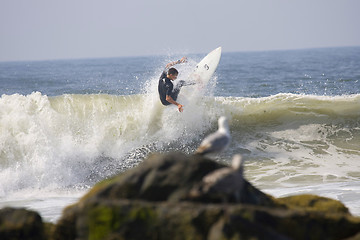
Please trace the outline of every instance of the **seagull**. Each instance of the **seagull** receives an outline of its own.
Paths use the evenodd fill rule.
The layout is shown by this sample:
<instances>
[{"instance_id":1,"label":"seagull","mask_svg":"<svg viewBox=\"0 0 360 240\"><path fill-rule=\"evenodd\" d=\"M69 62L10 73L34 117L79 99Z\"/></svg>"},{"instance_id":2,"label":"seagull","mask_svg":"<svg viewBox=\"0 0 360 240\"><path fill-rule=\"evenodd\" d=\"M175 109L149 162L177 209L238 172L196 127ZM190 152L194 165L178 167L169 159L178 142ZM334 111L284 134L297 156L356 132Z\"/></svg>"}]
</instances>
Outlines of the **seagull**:
<instances>
[{"instance_id":1,"label":"seagull","mask_svg":"<svg viewBox=\"0 0 360 240\"><path fill-rule=\"evenodd\" d=\"M236 202L240 202L241 192L243 188L244 184L243 172L244 170L243 164L244 162L240 154L235 154L232 159L232 167L227 167L221 168L207 174L203 178L199 186L195 187L191 192L192 197L207 196L220 197L225 203L231 196L235 197Z\"/></svg>"},{"instance_id":2,"label":"seagull","mask_svg":"<svg viewBox=\"0 0 360 240\"><path fill-rule=\"evenodd\" d=\"M228 146L230 142L231 138L228 125L227 118L223 116L221 116L218 120L218 125L219 127L217 131L207 136L202 142L196 151L195 154L204 155L210 153L220 152L226 149Z\"/></svg>"}]
</instances>

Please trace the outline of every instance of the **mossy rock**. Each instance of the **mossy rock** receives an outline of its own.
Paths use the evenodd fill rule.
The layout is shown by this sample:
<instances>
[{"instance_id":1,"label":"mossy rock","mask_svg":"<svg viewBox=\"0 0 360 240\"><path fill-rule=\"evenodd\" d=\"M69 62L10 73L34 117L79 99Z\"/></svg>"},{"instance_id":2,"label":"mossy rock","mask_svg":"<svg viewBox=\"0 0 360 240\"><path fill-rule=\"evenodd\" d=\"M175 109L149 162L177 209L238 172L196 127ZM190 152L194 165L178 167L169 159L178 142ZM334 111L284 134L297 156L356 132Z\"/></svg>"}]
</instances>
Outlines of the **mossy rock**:
<instances>
[{"instance_id":1,"label":"mossy rock","mask_svg":"<svg viewBox=\"0 0 360 240\"><path fill-rule=\"evenodd\" d=\"M102 239L195 239L318 239L341 239L355 235L360 230L360 219L346 214L334 214L330 216L319 212L311 212L277 208L272 208L252 205L232 204L206 204L187 202L152 202L137 200L128 200L98 201L94 199L85 204L77 206L75 221L67 221L75 226L74 232L70 235L58 230L58 235L55 239L89 239L93 240ZM62 229L66 228L65 222L63 218L56 226Z\"/></svg>"},{"instance_id":2,"label":"mossy rock","mask_svg":"<svg viewBox=\"0 0 360 240\"><path fill-rule=\"evenodd\" d=\"M339 201L332 199L324 197L316 196L317 195L303 194L305 195L300 195L285 197L277 199L278 203L283 204L292 209L300 209L308 211L315 211L333 214L341 213L342 214L350 214L348 208L343 204Z\"/></svg>"},{"instance_id":3,"label":"mossy rock","mask_svg":"<svg viewBox=\"0 0 360 240\"><path fill-rule=\"evenodd\" d=\"M153 154L138 166L123 173L101 182L94 186L91 191L82 198L81 201L92 198L103 199L140 199L150 201L169 201L173 202L193 200L189 198L189 193L192 188L201 181L205 175L217 169L222 168L227 166L197 155L187 155L180 153L170 153L168 154ZM272 197L265 194L245 180L242 196L242 203L270 206L274 206L275 202L273 201ZM205 196L197 200L201 202L212 203L220 202L221 198L218 199Z\"/></svg>"},{"instance_id":4,"label":"mossy rock","mask_svg":"<svg viewBox=\"0 0 360 240\"><path fill-rule=\"evenodd\" d=\"M172 153L170 154L153 154L136 167L109 179L103 181L94 186L91 191L82 198L82 200L88 199L92 197L111 199L141 199L151 201L178 201L185 197L193 183L201 180L204 175L216 169L224 166L215 162L201 157L191 156L180 153Z\"/></svg>"}]
</instances>

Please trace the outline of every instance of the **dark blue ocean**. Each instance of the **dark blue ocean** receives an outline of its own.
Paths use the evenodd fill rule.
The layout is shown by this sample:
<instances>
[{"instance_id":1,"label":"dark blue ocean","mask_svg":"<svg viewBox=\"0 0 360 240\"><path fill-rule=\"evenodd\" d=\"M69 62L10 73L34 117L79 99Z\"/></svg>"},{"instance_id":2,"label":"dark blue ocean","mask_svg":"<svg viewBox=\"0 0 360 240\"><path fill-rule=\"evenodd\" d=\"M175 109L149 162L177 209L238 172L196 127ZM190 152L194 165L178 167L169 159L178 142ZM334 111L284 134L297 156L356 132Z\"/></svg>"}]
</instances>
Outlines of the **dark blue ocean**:
<instances>
[{"instance_id":1,"label":"dark blue ocean","mask_svg":"<svg viewBox=\"0 0 360 240\"><path fill-rule=\"evenodd\" d=\"M158 79L165 65L183 56L177 55L91 59L61 60L22 62L0 62L0 206L23 206L38 210L48 221L56 221L63 207L76 200L97 182L110 176L136 166L151 152L180 151L191 154L206 135L216 130L218 118L223 115L229 119L232 141L227 151L210 157L228 164L233 154L240 153L244 156L246 178L260 189L276 196L283 196L302 193L312 193L341 200L355 215L360 215L360 47L347 47L280 51L223 53L217 70L204 93L190 87L179 95L179 102L184 105L184 112L180 114L174 106L164 107L159 102L157 90ZM187 55L188 63L176 66L180 73L178 78L186 81L195 66L207 53ZM189 98L185 92L195 92L195 97Z\"/></svg>"},{"instance_id":2,"label":"dark blue ocean","mask_svg":"<svg viewBox=\"0 0 360 240\"><path fill-rule=\"evenodd\" d=\"M214 96L251 97L264 97L284 93L288 93L327 96L358 94L360 89L360 72L359 68L360 58L360 47L347 47L345 48L333 48L298 50L280 51L223 53L217 72L218 78ZM152 77L160 75L162 69L166 63L183 56L152 56L148 57L135 57L100 59L61 60L28 62L0 62L0 94L21 94L26 95L37 91L48 96L56 96L64 94L104 94L123 95L138 94L144 91L143 86ZM198 61L207 54L199 54L187 56L194 61Z\"/></svg>"}]
</instances>

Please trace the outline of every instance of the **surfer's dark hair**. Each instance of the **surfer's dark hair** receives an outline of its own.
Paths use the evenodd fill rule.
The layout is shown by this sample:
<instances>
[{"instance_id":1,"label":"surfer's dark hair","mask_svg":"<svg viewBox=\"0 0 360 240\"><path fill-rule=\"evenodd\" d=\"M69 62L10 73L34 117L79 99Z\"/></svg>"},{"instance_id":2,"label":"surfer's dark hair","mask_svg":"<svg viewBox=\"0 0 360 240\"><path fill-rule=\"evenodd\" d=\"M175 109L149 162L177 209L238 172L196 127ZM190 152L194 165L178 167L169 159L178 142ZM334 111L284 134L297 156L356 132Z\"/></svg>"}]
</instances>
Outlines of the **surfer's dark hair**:
<instances>
[{"instance_id":1,"label":"surfer's dark hair","mask_svg":"<svg viewBox=\"0 0 360 240\"><path fill-rule=\"evenodd\" d=\"M178 75L178 73L177 69L173 68L170 68L168 71L168 75Z\"/></svg>"}]
</instances>

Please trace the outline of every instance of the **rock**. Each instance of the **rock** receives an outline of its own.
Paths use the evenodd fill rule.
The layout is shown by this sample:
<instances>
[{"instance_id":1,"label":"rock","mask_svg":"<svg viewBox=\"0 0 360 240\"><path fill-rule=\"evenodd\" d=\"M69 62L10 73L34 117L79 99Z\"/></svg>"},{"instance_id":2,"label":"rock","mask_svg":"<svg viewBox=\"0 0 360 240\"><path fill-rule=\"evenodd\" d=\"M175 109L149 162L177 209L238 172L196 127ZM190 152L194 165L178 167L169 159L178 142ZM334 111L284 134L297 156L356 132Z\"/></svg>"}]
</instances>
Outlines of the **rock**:
<instances>
[{"instance_id":1,"label":"rock","mask_svg":"<svg viewBox=\"0 0 360 240\"><path fill-rule=\"evenodd\" d=\"M0 209L0 240L15 240L19 239L26 240L37 240L46 239L44 232L44 228L42 220L39 214L35 212L20 208L21 209L11 208L6 208Z\"/></svg>"},{"instance_id":2,"label":"rock","mask_svg":"<svg viewBox=\"0 0 360 240\"><path fill-rule=\"evenodd\" d=\"M354 236L353 236L349 238L344 239L346 240L360 240L360 232Z\"/></svg>"},{"instance_id":3,"label":"rock","mask_svg":"<svg viewBox=\"0 0 360 240\"><path fill-rule=\"evenodd\" d=\"M137 167L98 184L77 203L65 209L61 218L55 227L53 234L53 239L93 239L241 239L341 239L356 236L360 231L360 219L350 215L346 207L337 201L311 195L306 195L277 199L263 193L246 181L241 193L241 204L227 203L220 203L221 199L205 196L195 199L189 197L190 190L202 180L203 176L224 166L211 160L198 156L190 156L179 153L173 153L162 155L152 155Z\"/></svg>"},{"instance_id":4,"label":"rock","mask_svg":"<svg viewBox=\"0 0 360 240\"><path fill-rule=\"evenodd\" d=\"M243 174L243 161L241 155L237 155L233 156L232 163L232 167L224 167L213 171L203 177L199 185L193 187L190 193L190 198L198 198L207 196L210 198L221 198L223 203L230 202L233 198L237 203L241 201L241 193L243 192L243 188L245 184L245 180Z\"/></svg>"},{"instance_id":5,"label":"rock","mask_svg":"<svg viewBox=\"0 0 360 240\"><path fill-rule=\"evenodd\" d=\"M92 200L83 205L79 205L76 211L77 215L75 219L76 232L67 235L62 231L58 231L56 239L250 239L341 239L356 234L360 226L360 220L352 217L341 215L331 215L327 216L318 213L289 210L238 204L231 205L213 204L206 204L186 202L171 203L167 202L153 202L137 200L117 200L100 202ZM72 229L71 225L63 225L64 218L57 224ZM66 211L73 211L73 208Z\"/></svg>"},{"instance_id":6,"label":"rock","mask_svg":"<svg viewBox=\"0 0 360 240\"><path fill-rule=\"evenodd\" d=\"M276 201L281 204L285 204L288 208L301 210L314 211L321 211L325 213L330 211L329 210L331 209L331 213L337 213L350 214L348 208L344 206L341 202L331 199L323 197L320 197L315 195L303 194L304 195L292 196L288 197L280 198Z\"/></svg>"},{"instance_id":7,"label":"rock","mask_svg":"<svg viewBox=\"0 0 360 240\"><path fill-rule=\"evenodd\" d=\"M77 230L76 235L76 239L183 239L219 239L218 236L222 236L225 239L239 239L234 236L272 239L288 239L275 231L267 228L257 223L252 219L262 211L255 212L255 209L238 205L230 205L225 208L221 205L217 204L205 204L186 202L171 203L167 202L153 202L137 200L118 200L102 202L101 204L95 200L91 200L76 210L78 214L76 222ZM75 239L59 231L56 239Z\"/></svg>"},{"instance_id":8,"label":"rock","mask_svg":"<svg viewBox=\"0 0 360 240\"><path fill-rule=\"evenodd\" d=\"M198 182L207 173L222 166L215 162L206 160L200 157L195 157L191 159L188 155L180 154L157 155L153 154L147 159L142 162L138 167L131 169L124 173L107 180L95 186L83 199L87 199L94 195L96 198L115 199L141 199L151 201L178 201L186 197L190 187L194 182Z\"/></svg>"},{"instance_id":9,"label":"rock","mask_svg":"<svg viewBox=\"0 0 360 240\"><path fill-rule=\"evenodd\" d=\"M98 184L87 194L82 198L83 200L95 197L98 199L140 199L150 201L169 201L174 202L188 200L204 202L221 202L221 198L208 195L202 196L198 199L194 199L189 196L193 186L199 184L202 180L204 176L213 171L220 168L224 168L225 166L209 159L196 155L191 156L180 153L171 153L164 155L154 154L142 162L139 166L112 178L104 181ZM273 206L275 202L267 195L258 190L245 180L243 192L242 203L254 204L266 206Z\"/></svg>"}]
</instances>

